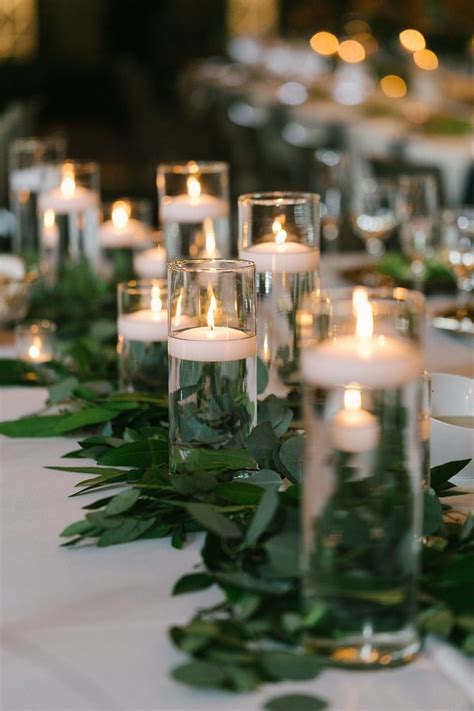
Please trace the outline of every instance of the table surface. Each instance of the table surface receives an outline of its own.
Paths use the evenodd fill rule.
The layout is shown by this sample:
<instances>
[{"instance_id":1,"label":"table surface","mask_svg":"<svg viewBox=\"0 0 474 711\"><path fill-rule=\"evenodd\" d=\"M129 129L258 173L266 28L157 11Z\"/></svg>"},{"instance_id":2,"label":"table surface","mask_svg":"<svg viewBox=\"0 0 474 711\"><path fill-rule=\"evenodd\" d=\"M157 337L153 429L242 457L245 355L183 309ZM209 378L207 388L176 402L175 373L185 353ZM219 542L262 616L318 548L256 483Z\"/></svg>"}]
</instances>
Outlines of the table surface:
<instances>
[{"instance_id":1,"label":"table surface","mask_svg":"<svg viewBox=\"0 0 474 711\"><path fill-rule=\"evenodd\" d=\"M79 477L72 473L49 471L46 466L64 465L61 457L76 446L73 438L11 440L0 437L1 472L0 615L2 630L2 646L0 664L0 710L5 711L189 711L200 709L226 711L252 711L260 708L267 699L289 692L314 693L330 700L333 711L466 711L471 707L465 682L460 684L451 670L465 673L465 660L452 649L434 642L408 667L375 673L328 670L313 682L272 685L252 694L234 695L216 691L192 689L175 683L169 676L170 669L186 659L170 642L166 632L171 625L186 622L198 607L212 604L220 597L217 589L173 598L169 595L175 581L199 562L199 537L182 551L173 550L168 542L148 540L103 549L87 546L77 550L60 548L58 534L68 524L81 517L81 506L95 497L69 498ZM439 369L467 373L472 362L467 344L449 336L435 334L429 342L431 363ZM6 388L0 389L0 419L10 419L39 410L45 399L44 389Z\"/></svg>"}]
</instances>

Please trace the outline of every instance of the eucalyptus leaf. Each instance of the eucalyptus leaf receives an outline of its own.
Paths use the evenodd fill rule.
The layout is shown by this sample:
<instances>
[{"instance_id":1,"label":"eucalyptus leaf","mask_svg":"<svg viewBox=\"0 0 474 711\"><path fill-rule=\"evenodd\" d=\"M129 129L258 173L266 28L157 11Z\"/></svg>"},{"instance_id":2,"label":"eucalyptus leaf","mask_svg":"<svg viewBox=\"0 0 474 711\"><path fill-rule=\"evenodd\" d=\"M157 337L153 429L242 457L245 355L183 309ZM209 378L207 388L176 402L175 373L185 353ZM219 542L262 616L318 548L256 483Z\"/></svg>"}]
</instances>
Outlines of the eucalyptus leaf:
<instances>
[{"instance_id":1,"label":"eucalyptus leaf","mask_svg":"<svg viewBox=\"0 0 474 711\"><path fill-rule=\"evenodd\" d=\"M262 665L266 672L273 678L279 680L289 680L300 681L312 679L321 671L321 661L317 658L313 656L292 653L279 651L270 651L261 653L260 660Z\"/></svg>"},{"instance_id":2,"label":"eucalyptus leaf","mask_svg":"<svg viewBox=\"0 0 474 711\"><path fill-rule=\"evenodd\" d=\"M264 545L272 565L276 572L285 577L298 577L300 572L299 567L299 537L297 532L291 531L287 531L274 536L267 541Z\"/></svg>"},{"instance_id":3,"label":"eucalyptus leaf","mask_svg":"<svg viewBox=\"0 0 474 711\"><path fill-rule=\"evenodd\" d=\"M195 660L184 664L173 669L172 674L175 680L188 685L200 687L222 687L228 678L222 666L208 662L199 660Z\"/></svg>"},{"instance_id":4,"label":"eucalyptus leaf","mask_svg":"<svg viewBox=\"0 0 474 711\"><path fill-rule=\"evenodd\" d=\"M127 519L118 526L107 530L101 535L98 541L98 546L103 547L132 541L138 538L154 525L155 521L156 520L153 518L141 520L139 519Z\"/></svg>"},{"instance_id":5,"label":"eucalyptus leaf","mask_svg":"<svg viewBox=\"0 0 474 711\"><path fill-rule=\"evenodd\" d=\"M177 581L173 589L172 595L178 595L198 591L206 589L213 584L213 579L205 573L196 573L192 574L189 574L182 577Z\"/></svg>"},{"instance_id":6,"label":"eucalyptus leaf","mask_svg":"<svg viewBox=\"0 0 474 711\"><path fill-rule=\"evenodd\" d=\"M54 385L50 386L49 391L48 403L52 405L68 400L72 395L79 382L76 377L69 377Z\"/></svg>"},{"instance_id":7,"label":"eucalyptus leaf","mask_svg":"<svg viewBox=\"0 0 474 711\"><path fill-rule=\"evenodd\" d=\"M107 505L105 509L105 515L109 516L113 516L124 513L133 507L140 497L140 491L136 489L129 489L113 497Z\"/></svg>"},{"instance_id":8,"label":"eucalyptus leaf","mask_svg":"<svg viewBox=\"0 0 474 711\"><path fill-rule=\"evenodd\" d=\"M234 522L222 514L212 505L200 503L190 503L185 506L190 515L194 517L204 528L214 533L223 538L241 538L241 530Z\"/></svg>"},{"instance_id":9,"label":"eucalyptus leaf","mask_svg":"<svg viewBox=\"0 0 474 711\"><path fill-rule=\"evenodd\" d=\"M430 479L431 487L436 490L446 488L442 486L447 483L453 477L467 466L471 460L469 459L465 459L461 460L457 460L433 467L430 472Z\"/></svg>"},{"instance_id":10,"label":"eucalyptus leaf","mask_svg":"<svg viewBox=\"0 0 474 711\"><path fill-rule=\"evenodd\" d=\"M442 522L442 510L440 502L433 489L431 489L424 493L423 524L423 536L429 536L436 532L439 528Z\"/></svg>"},{"instance_id":11,"label":"eucalyptus leaf","mask_svg":"<svg viewBox=\"0 0 474 711\"><path fill-rule=\"evenodd\" d=\"M246 447L254 459L260 466L265 467L271 466L274 447L280 443L273 430L272 425L268 422L262 422L251 432L246 442Z\"/></svg>"},{"instance_id":12,"label":"eucalyptus leaf","mask_svg":"<svg viewBox=\"0 0 474 711\"><path fill-rule=\"evenodd\" d=\"M255 545L259 538L265 531L272 521L278 507L278 494L272 489L267 489L261 499L257 509L249 525L243 542L243 546L247 547Z\"/></svg>"},{"instance_id":13,"label":"eucalyptus leaf","mask_svg":"<svg viewBox=\"0 0 474 711\"><path fill-rule=\"evenodd\" d=\"M259 395L263 393L268 385L269 375L268 369L262 359L259 356L257 359L257 392Z\"/></svg>"},{"instance_id":14,"label":"eucalyptus leaf","mask_svg":"<svg viewBox=\"0 0 474 711\"><path fill-rule=\"evenodd\" d=\"M315 696L304 694L287 694L282 696L273 698L266 702L264 707L265 711L322 711L328 707L328 703L323 699Z\"/></svg>"},{"instance_id":15,"label":"eucalyptus leaf","mask_svg":"<svg viewBox=\"0 0 474 711\"><path fill-rule=\"evenodd\" d=\"M297 435L290 438L283 443L280 449L279 454L280 459L288 472L290 478L293 482L298 484L302 482L304 457L304 439L302 435Z\"/></svg>"},{"instance_id":16,"label":"eucalyptus leaf","mask_svg":"<svg viewBox=\"0 0 474 711\"><path fill-rule=\"evenodd\" d=\"M99 464L140 467L146 467L155 466L167 462L168 458L168 444L159 440L145 440L136 442L127 443L110 450L98 459Z\"/></svg>"}]
</instances>

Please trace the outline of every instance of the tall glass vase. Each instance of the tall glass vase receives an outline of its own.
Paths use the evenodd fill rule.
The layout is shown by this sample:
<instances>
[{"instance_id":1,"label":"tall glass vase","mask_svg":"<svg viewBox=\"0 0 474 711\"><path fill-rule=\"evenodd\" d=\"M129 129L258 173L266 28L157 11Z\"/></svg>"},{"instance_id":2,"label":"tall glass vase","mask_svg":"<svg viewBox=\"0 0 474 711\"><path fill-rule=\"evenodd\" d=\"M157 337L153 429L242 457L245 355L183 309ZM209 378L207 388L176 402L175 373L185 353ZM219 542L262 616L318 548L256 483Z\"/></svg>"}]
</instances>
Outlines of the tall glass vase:
<instances>
[{"instance_id":1,"label":"tall glass vase","mask_svg":"<svg viewBox=\"0 0 474 711\"><path fill-rule=\"evenodd\" d=\"M200 162L190 161L185 163L159 164L157 171L157 180L160 222L164 233L164 241L167 253L168 261L191 258L227 258L233 255L230 239L229 212L228 164L221 162Z\"/></svg>"},{"instance_id":2,"label":"tall glass vase","mask_svg":"<svg viewBox=\"0 0 474 711\"><path fill-rule=\"evenodd\" d=\"M315 623L308 636L308 647L329 657L332 662L348 666L375 667L410 661L420 647L415 625L420 540L423 467L422 434L420 430L423 361L421 339L423 328L423 298L418 294L401 289L367 291L359 287L352 293L332 292L329 328L305 348L302 358L305 393L304 399L306 442L302 526L303 530L302 567L304 603L307 611L315 615Z\"/></svg>"},{"instance_id":3,"label":"tall glass vase","mask_svg":"<svg viewBox=\"0 0 474 711\"><path fill-rule=\"evenodd\" d=\"M255 425L257 415L255 285L255 269L253 264L242 260L181 260L169 264L169 333L168 344L169 366L169 412L170 468L173 473L187 473L197 466L205 469L220 470L219 450L244 449L246 439Z\"/></svg>"},{"instance_id":4,"label":"tall glass vase","mask_svg":"<svg viewBox=\"0 0 474 711\"><path fill-rule=\"evenodd\" d=\"M297 315L308 295L317 287L319 271L319 197L311 193L262 193L239 196L239 257L255 262L257 279L258 354L269 370L269 380L264 396L271 394L288 398L296 404L299 400L301 379L300 374L300 323Z\"/></svg>"}]
</instances>

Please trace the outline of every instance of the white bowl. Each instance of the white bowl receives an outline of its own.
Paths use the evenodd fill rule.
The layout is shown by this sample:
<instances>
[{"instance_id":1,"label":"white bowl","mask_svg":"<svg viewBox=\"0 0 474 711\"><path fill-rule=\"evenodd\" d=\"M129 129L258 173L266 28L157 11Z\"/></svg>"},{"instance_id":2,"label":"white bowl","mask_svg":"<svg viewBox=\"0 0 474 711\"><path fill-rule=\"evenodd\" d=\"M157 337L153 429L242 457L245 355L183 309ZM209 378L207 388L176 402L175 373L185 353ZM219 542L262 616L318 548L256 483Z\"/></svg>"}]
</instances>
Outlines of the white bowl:
<instances>
[{"instance_id":1,"label":"white bowl","mask_svg":"<svg viewBox=\"0 0 474 711\"><path fill-rule=\"evenodd\" d=\"M474 417L474 379L461 376L441 373L431 373L431 444L430 448L431 456L431 467L451 461L471 458L471 462L456 476L454 481L459 485L474 485L474 429L440 421L438 417L454 416L458 417L463 416Z\"/></svg>"}]
</instances>

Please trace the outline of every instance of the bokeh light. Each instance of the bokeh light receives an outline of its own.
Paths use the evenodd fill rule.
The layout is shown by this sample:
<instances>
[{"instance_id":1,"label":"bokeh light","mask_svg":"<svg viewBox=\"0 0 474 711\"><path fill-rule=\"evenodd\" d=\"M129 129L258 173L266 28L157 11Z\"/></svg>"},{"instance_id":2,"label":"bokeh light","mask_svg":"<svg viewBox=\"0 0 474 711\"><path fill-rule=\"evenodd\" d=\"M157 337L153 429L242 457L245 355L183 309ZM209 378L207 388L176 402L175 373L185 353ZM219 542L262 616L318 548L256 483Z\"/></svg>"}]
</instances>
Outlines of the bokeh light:
<instances>
[{"instance_id":1,"label":"bokeh light","mask_svg":"<svg viewBox=\"0 0 474 711\"><path fill-rule=\"evenodd\" d=\"M406 83L400 76L394 75L385 75L380 81L380 85L382 90L385 95L391 98L400 98L406 95L407 91L407 87Z\"/></svg>"},{"instance_id":2,"label":"bokeh light","mask_svg":"<svg viewBox=\"0 0 474 711\"><path fill-rule=\"evenodd\" d=\"M365 58L365 52L364 48L360 42L353 40L346 40L339 44L338 53L340 58L344 61L350 63L357 63L363 61Z\"/></svg>"},{"instance_id":3,"label":"bokeh light","mask_svg":"<svg viewBox=\"0 0 474 711\"><path fill-rule=\"evenodd\" d=\"M422 49L414 53L413 58L415 63L419 68L430 71L437 69L439 63L437 55L433 51L426 49Z\"/></svg>"},{"instance_id":4,"label":"bokeh light","mask_svg":"<svg viewBox=\"0 0 474 711\"><path fill-rule=\"evenodd\" d=\"M411 29L407 29L399 33L399 38L400 42L405 49L409 51L414 52L422 50L426 47L426 42L424 37L422 33L417 30Z\"/></svg>"},{"instance_id":5,"label":"bokeh light","mask_svg":"<svg viewBox=\"0 0 474 711\"><path fill-rule=\"evenodd\" d=\"M325 31L321 31L313 35L310 41L310 45L313 50L319 54L326 56L334 54L338 51L339 43L337 37L333 34Z\"/></svg>"}]
</instances>

